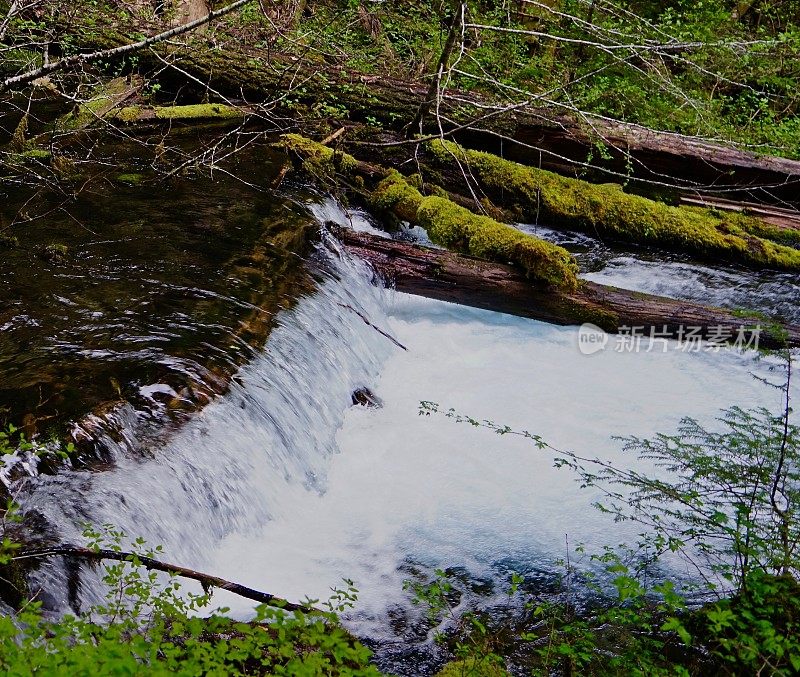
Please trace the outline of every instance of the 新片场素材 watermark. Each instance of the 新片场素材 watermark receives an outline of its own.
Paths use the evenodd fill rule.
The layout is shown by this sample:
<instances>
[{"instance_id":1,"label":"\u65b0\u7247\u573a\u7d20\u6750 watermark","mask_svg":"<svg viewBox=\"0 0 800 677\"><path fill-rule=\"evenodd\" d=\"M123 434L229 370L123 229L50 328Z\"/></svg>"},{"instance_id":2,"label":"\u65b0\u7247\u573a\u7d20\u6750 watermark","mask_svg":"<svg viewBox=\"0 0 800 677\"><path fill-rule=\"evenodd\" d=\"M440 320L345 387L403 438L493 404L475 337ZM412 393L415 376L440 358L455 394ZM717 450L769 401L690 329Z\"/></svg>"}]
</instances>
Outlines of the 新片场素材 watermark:
<instances>
[{"instance_id":1,"label":"\u65b0\u7247\u573a\u7d20\u6750 watermark","mask_svg":"<svg viewBox=\"0 0 800 677\"><path fill-rule=\"evenodd\" d=\"M617 334L611 335L596 325L587 322L578 329L578 348L583 355L592 355L607 349L617 352L666 352L671 349L686 352L716 352L725 347L741 350L757 350L762 329L761 325L734 327L722 325L714 325L706 327L682 325L676 327L660 326L621 326Z\"/></svg>"}]
</instances>

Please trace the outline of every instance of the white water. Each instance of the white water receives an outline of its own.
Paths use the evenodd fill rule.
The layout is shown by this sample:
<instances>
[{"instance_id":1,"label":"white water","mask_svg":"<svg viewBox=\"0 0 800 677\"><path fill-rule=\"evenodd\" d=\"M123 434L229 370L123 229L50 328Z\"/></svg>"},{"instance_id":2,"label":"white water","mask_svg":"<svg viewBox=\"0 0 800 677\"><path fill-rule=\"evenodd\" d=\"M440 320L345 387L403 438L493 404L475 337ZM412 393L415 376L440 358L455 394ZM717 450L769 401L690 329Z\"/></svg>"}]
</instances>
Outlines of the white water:
<instances>
[{"instance_id":1,"label":"white water","mask_svg":"<svg viewBox=\"0 0 800 677\"><path fill-rule=\"evenodd\" d=\"M583 279L620 288L729 308L756 310L791 323L800 323L800 276L795 272L757 271L731 266L709 266L672 254L658 253L654 250L632 249L625 253L617 253L599 239L577 232L563 231L532 224L516 224L522 230L575 251L581 265L591 270L581 275Z\"/></svg>"},{"instance_id":2,"label":"white water","mask_svg":"<svg viewBox=\"0 0 800 677\"><path fill-rule=\"evenodd\" d=\"M793 323L800 323L800 276L794 273L744 271L731 268L713 268L695 263L652 261L624 255L611 258L600 271L583 275L584 279L608 285L730 308L754 309Z\"/></svg>"},{"instance_id":3,"label":"white water","mask_svg":"<svg viewBox=\"0 0 800 677\"><path fill-rule=\"evenodd\" d=\"M373 287L365 267L344 257L318 292L282 316L263 353L242 370L230 393L208 406L166 442L143 457L121 455L114 471L39 478L23 503L39 509L58 527L65 540L79 540L80 521L111 522L128 533L165 546L165 558L292 599L327 596L328 588L349 576L360 590L360 603L349 619L356 631L389 641L386 617L391 608L408 603L401 586L410 568L463 567L475 577L501 578L509 571L547 570L566 553L565 537L594 551L632 535L590 508L591 494L580 491L567 471L553 469L550 458L518 438L504 437L441 417L419 417L420 399L540 434L557 447L625 462L611 436L670 431L684 414L708 421L730 404L779 406L779 395L751 378L752 357L729 352L689 354L678 352L579 354L576 330L394 293ZM379 410L350 405L353 389L369 386L385 404ZM246 616L250 603L218 592L214 600ZM361 319L359 312L409 348L401 350ZM58 591L61 572L45 570L42 580ZM87 585L84 602L94 598Z\"/></svg>"},{"instance_id":4,"label":"white water","mask_svg":"<svg viewBox=\"0 0 800 677\"><path fill-rule=\"evenodd\" d=\"M257 536L234 533L224 541L213 560L213 570L231 578L297 598L306 593L319 598L344 575L354 579L361 592L360 630L374 637L381 626L368 622L403 600L401 563L413 562L432 567L464 566L476 576L493 577L505 569L550 568L565 552L565 535L597 552L606 544L617 544L636 532L614 525L590 507L591 495L578 489L568 471L553 469L550 458L519 438L505 437L440 417L420 417L417 413L419 400L432 400L472 415L536 432L558 447L626 462L610 437L615 434L647 434L674 429L679 417L689 414L709 422L721 408L740 403L780 406L778 393L767 390L751 377L752 357L728 352L689 355L678 352L642 354L603 353L584 357L577 352L577 330L398 294L394 299L386 326L410 351L392 351L374 390L386 405L381 409L351 408L336 438L340 453L329 458L327 491L320 495L284 490L283 515L267 523ZM243 613L248 603L226 597L224 603Z\"/></svg>"}]
</instances>

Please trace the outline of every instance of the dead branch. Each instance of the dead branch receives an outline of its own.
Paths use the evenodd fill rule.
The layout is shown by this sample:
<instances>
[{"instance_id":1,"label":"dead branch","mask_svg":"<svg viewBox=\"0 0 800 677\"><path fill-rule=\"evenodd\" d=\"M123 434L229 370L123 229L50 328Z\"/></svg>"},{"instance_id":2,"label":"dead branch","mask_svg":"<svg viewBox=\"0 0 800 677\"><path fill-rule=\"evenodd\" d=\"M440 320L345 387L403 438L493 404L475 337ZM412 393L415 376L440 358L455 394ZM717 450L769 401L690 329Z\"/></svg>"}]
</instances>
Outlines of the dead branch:
<instances>
[{"instance_id":1,"label":"dead branch","mask_svg":"<svg viewBox=\"0 0 800 677\"><path fill-rule=\"evenodd\" d=\"M310 605L293 603L269 593L265 593L221 578L176 565L159 561L153 558L132 553L105 549L94 549L66 544L62 544L48 549L24 552L13 558L14 560L33 559L42 559L59 556L79 558L92 561L113 560L142 566L149 570L159 571L200 582L205 589L218 588L261 603L291 611L300 611L306 613L320 612L320 610Z\"/></svg>"},{"instance_id":2,"label":"dead branch","mask_svg":"<svg viewBox=\"0 0 800 677\"><path fill-rule=\"evenodd\" d=\"M48 74L62 70L66 68L93 61L115 57L137 51L193 30L252 2L252 0L238 0L218 10L213 11L198 19L133 43L83 54L77 54L44 64L39 68L8 78L0 83L0 94L14 87L30 83Z\"/></svg>"}]
</instances>

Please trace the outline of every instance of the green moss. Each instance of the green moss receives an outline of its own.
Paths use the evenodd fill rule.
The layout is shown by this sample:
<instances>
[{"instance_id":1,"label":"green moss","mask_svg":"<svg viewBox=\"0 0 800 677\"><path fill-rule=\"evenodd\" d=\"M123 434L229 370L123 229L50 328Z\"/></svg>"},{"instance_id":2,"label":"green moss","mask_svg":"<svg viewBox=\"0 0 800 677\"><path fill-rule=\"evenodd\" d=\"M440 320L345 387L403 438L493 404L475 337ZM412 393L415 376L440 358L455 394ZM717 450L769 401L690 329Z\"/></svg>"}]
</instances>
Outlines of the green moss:
<instances>
[{"instance_id":1,"label":"green moss","mask_svg":"<svg viewBox=\"0 0 800 677\"><path fill-rule=\"evenodd\" d=\"M392 211L402 219L415 223L417 222L417 214L424 198L418 189L410 183L396 170L391 170L387 176L380 182L370 197L371 205L376 209L382 211Z\"/></svg>"},{"instance_id":2,"label":"green moss","mask_svg":"<svg viewBox=\"0 0 800 677\"><path fill-rule=\"evenodd\" d=\"M123 78L117 78L98 88L94 92L92 98L76 107L72 113L60 119L59 126L66 130L75 130L82 129L90 125L105 114L114 105L115 101L129 89L129 83Z\"/></svg>"},{"instance_id":3,"label":"green moss","mask_svg":"<svg viewBox=\"0 0 800 677\"><path fill-rule=\"evenodd\" d=\"M46 163L52 161L52 153L46 149L36 148L29 148L21 152L9 153L6 160L11 164L15 165L26 164L34 165L38 163Z\"/></svg>"},{"instance_id":4,"label":"green moss","mask_svg":"<svg viewBox=\"0 0 800 677\"><path fill-rule=\"evenodd\" d=\"M576 288L578 267L571 255L561 247L546 242L486 216L479 216L446 198L437 195L425 197L396 170L392 170L377 186L371 197L372 206L380 210L391 211L399 217L425 227L432 241L448 248L490 260L513 263L521 267L532 278L560 287L570 289Z\"/></svg>"},{"instance_id":5,"label":"green moss","mask_svg":"<svg viewBox=\"0 0 800 677\"><path fill-rule=\"evenodd\" d=\"M487 216L479 216L447 199L436 196L423 198L417 214L417 222L426 229L432 241L444 246L485 259L513 263L525 270L528 276L560 288L576 289L578 266L571 254L562 248L522 232L511 226L499 222Z\"/></svg>"},{"instance_id":6,"label":"green moss","mask_svg":"<svg viewBox=\"0 0 800 677\"><path fill-rule=\"evenodd\" d=\"M19 154L21 158L43 161L48 161L52 158L52 153L48 150L38 148L34 148L25 151Z\"/></svg>"},{"instance_id":7,"label":"green moss","mask_svg":"<svg viewBox=\"0 0 800 677\"><path fill-rule=\"evenodd\" d=\"M466 150L451 142L435 141L429 147L439 162L452 163L454 155L469 164L472 174L477 176L486 189L516 201L525 216L556 226L579 229L602 237L651 245L687 252L706 258L723 258L756 267L769 267L793 270L800 269L800 251L757 235L773 231L760 219L736 213L721 213L701 208L672 206L625 193L615 184L597 185L511 162L489 153Z\"/></svg>"},{"instance_id":8,"label":"green moss","mask_svg":"<svg viewBox=\"0 0 800 677\"><path fill-rule=\"evenodd\" d=\"M142 108L139 106L126 106L128 107L123 107L114 112L111 117L116 120L125 123L131 123L138 120L142 112Z\"/></svg>"},{"instance_id":9,"label":"green moss","mask_svg":"<svg viewBox=\"0 0 800 677\"><path fill-rule=\"evenodd\" d=\"M122 183L134 185L138 185L142 183L145 179L144 175L140 173L124 173L116 176L115 179L117 182Z\"/></svg>"},{"instance_id":10,"label":"green moss","mask_svg":"<svg viewBox=\"0 0 800 677\"><path fill-rule=\"evenodd\" d=\"M447 664L436 674L436 677L507 677L509 673L501 666L485 658L480 659L476 658L469 658L464 660L454 661Z\"/></svg>"},{"instance_id":11,"label":"green moss","mask_svg":"<svg viewBox=\"0 0 800 677\"><path fill-rule=\"evenodd\" d=\"M800 246L800 228L781 227L759 219L740 215L739 226L747 232L758 237L789 246L796 247Z\"/></svg>"},{"instance_id":12,"label":"green moss","mask_svg":"<svg viewBox=\"0 0 800 677\"><path fill-rule=\"evenodd\" d=\"M209 119L236 119L244 117L244 112L240 109L235 107L222 104L197 104L195 105L160 107L155 109L155 118L162 120L186 120Z\"/></svg>"},{"instance_id":13,"label":"green moss","mask_svg":"<svg viewBox=\"0 0 800 677\"><path fill-rule=\"evenodd\" d=\"M52 263L60 263L66 261L68 254L68 249L67 245L54 243L42 247L39 253L40 258L41 258Z\"/></svg>"},{"instance_id":14,"label":"green moss","mask_svg":"<svg viewBox=\"0 0 800 677\"><path fill-rule=\"evenodd\" d=\"M280 141L275 145L291 155L300 158L303 171L317 178L328 180L333 180L337 172L349 175L356 167L358 163L351 155L340 152L298 134L286 134L281 136Z\"/></svg>"}]
</instances>

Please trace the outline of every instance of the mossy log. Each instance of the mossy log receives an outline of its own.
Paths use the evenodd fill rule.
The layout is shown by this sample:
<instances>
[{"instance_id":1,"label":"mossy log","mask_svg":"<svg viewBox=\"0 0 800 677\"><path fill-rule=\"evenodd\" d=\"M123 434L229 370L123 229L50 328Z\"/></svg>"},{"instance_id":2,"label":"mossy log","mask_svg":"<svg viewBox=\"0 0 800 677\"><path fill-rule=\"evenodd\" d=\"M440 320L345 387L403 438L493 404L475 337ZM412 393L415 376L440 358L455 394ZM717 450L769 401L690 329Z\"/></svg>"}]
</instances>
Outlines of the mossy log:
<instances>
[{"instance_id":1,"label":"mossy log","mask_svg":"<svg viewBox=\"0 0 800 677\"><path fill-rule=\"evenodd\" d=\"M341 230L337 234L348 250L367 261L400 291L426 297L545 321L561 325L577 325L590 322L611 333L634 327L641 328L644 337L652 330L678 339L687 328L698 328L703 337L725 334L735 338L741 330L748 332L754 327L761 325L760 346L800 345L800 326L784 326L786 335L757 317L742 315L728 310L646 294L584 281L575 291L557 290L533 284L521 273L511 266L353 231Z\"/></svg>"},{"instance_id":2,"label":"mossy log","mask_svg":"<svg viewBox=\"0 0 800 677\"><path fill-rule=\"evenodd\" d=\"M570 174L585 169L588 152L600 142L608 147L610 158L595 160L597 170L608 170L632 180L664 182L695 194L707 193L771 203L777 201L800 208L800 161L764 156L671 133L663 133L620 122L592 120L592 128L571 117L535 108L519 108L481 121L457 133L455 139L465 146L496 152L524 163ZM377 120L387 129L399 130L409 123L427 94L427 85L384 76L360 74L321 63L281 62L280 54L265 62L260 52L243 53L235 49L174 55L180 68L226 94L261 101L282 96L292 81L303 81L305 90L292 96L294 109L304 105L312 114L315 107L331 102L346 110L350 122ZM458 91L445 91L439 110L446 120L445 129L472 122L492 103L475 94ZM438 127L429 116L422 131L437 133Z\"/></svg>"},{"instance_id":3,"label":"mossy log","mask_svg":"<svg viewBox=\"0 0 800 677\"><path fill-rule=\"evenodd\" d=\"M424 156L418 155L416 165L449 188L464 190L465 177L477 183L475 192L508 207L520 218L558 228L583 231L603 239L659 247L666 250L690 254L702 260L733 262L756 268L800 270L800 252L788 236L797 232L743 213L687 206L677 207L627 193L618 184L594 184L515 163L489 153L467 150L451 142L436 140L427 144ZM450 199L441 187L429 184L427 197L412 183L416 177L403 177L399 172L361 161L346 153L338 152L297 135L284 135L282 147L300 158L304 171L330 182L339 174L346 179L358 179L372 207L425 227L434 242L461 252L501 262L511 261L526 271L531 278L565 288L575 288L576 264L565 250L523 234L489 216L477 215ZM489 204L478 205L485 210L503 212ZM373 189L363 183L375 184L376 177L381 179Z\"/></svg>"},{"instance_id":4,"label":"mossy log","mask_svg":"<svg viewBox=\"0 0 800 677\"><path fill-rule=\"evenodd\" d=\"M97 122L127 100L136 95L141 89L143 82L140 77L125 78L118 77L94 89L89 99L75 107L73 111L57 120L54 126L56 131L76 131L88 127Z\"/></svg>"},{"instance_id":5,"label":"mossy log","mask_svg":"<svg viewBox=\"0 0 800 677\"><path fill-rule=\"evenodd\" d=\"M127 106L112 111L106 116L107 120L124 124L189 122L193 123L223 120L240 120L244 119L248 111L242 108L218 103L207 103L203 104L167 106Z\"/></svg>"},{"instance_id":6,"label":"mossy log","mask_svg":"<svg viewBox=\"0 0 800 677\"><path fill-rule=\"evenodd\" d=\"M770 203L783 203L800 209L800 161L765 156L672 133L665 133L621 122L592 118L590 124L555 110L516 106L502 113L502 107L472 92L445 91L439 105L446 129L466 125L454 138L467 147L499 152L515 161L571 174L586 169L587 154L601 142L608 150L608 158L598 158L593 165L600 170L609 170L632 181L667 183L692 194L705 194ZM308 53L302 62L293 56L264 50L247 44L226 43L225 49L214 49L200 39L191 42L191 49L176 51L159 44L153 47L177 67L163 72L161 78L173 78L178 86L187 85L187 74L226 95L256 102L291 100L290 114L319 119L317 110L331 103L342 109L350 122L379 121L386 130L402 130L412 119L429 88L427 82L412 82L382 75L366 75L322 61L314 62ZM104 30L91 32L86 48L109 48L129 43L127 33L103 17L97 17ZM438 125L429 117L422 130L437 133ZM161 69L163 64L143 51L140 57ZM286 97L287 90L296 82L303 82L303 88Z\"/></svg>"},{"instance_id":7,"label":"mossy log","mask_svg":"<svg viewBox=\"0 0 800 677\"><path fill-rule=\"evenodd\" d=\"M756 268L800 270L800 250L783 243L794 244L790 236L800 235L800 231L779 227L758 217L739 212L691 206L673 206L624 192L619 184L595 184L512 162L490 153L465 149L451 142L435 140L429 144L430 156L440 173L451 174L450 182L462 181L465 173L477 182L477 190L504 206L513 206L522 219L554 227L581 231L608 240L641 244L689 254L704 260L733 262Z\"/></svg>"},{"instance_id":8,"label":"mossy log","mask_svg":"<svg viewBox=\"0 0 800 677\"><path fill-rule=\"evenodd\" d=\"M360 163L353 157L298 135L283 135L280 145L297 159L305 172L319 179L334 181L337 175L358 180L373 207L384 212L392 212L401 218L425 227L433 241L446 247L491 260L513 263L526 273L528 278L559 288L576 289L578 267L574 257L562 247L550 243L486 216L476 214L441 195L424 195L398 172ZM372 190L364 182L365 177L371 180L382 178Z\"/></svg>"}]
</instances>

